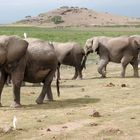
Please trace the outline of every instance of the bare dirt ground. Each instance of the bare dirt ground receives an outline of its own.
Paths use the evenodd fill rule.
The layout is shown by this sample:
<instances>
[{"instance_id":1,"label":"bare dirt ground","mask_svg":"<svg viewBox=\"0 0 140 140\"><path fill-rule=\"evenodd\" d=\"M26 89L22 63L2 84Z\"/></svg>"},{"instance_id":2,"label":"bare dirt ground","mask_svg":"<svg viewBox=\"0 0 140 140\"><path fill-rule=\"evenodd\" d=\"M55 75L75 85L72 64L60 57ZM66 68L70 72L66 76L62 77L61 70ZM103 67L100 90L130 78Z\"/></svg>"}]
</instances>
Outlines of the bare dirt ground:
<instances>
[{"instance_id":1,"label":"bare dirt ground","mask_svg":"<svg viewBox=\"0 0 140 140\"><path fill-rule=\"evenodd\" d=\"M46 101L43 105L37 105L35 101L42 87L32 87L29 83L27 87L22 87L21 102L23 106L17 109L13 109L9 107L13 98L12 97L12 87L5 87L3 92L2 99L3 107L0 108L0 140L67 140L133 140L140 140L140 78L132 78L133 72L131 66L128 67L126 75L126 78L119 78L121 68L119 64L110 63L107 68L107 77L109 78L104 79L100 78L100 76L97 72L97 64L91 64L87 65L87 69L83 71L84 80L67 80L73 76L74 70L73 68L67 68L63 67L61 70L61 96L59 99L57 96L55 85L55 80L53 83L54 102L50 102ZM15 130L7 128L12 126L12 120L15 115L17 119L17 129ZM3 129L8 129L7 131L3 132Z\"/></svg>"}]
</instances>

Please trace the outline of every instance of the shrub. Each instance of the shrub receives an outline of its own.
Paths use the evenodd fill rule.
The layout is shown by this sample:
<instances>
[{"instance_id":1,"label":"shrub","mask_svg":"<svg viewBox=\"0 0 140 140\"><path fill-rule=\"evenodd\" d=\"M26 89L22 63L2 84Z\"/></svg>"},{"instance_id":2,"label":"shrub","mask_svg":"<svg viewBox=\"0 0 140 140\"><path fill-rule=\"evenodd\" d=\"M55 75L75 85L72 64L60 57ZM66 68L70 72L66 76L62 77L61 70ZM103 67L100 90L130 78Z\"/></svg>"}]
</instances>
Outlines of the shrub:
<instances>
[{"instance_id":1,"label":"shrub","mask_svg":"<svg viewBox=\"0 0 140 140\"><path fill-rule=\"evenodd\" d=\"M59 24L63 22L65 21L63 21L61 16L55 16L51 18L51 21L55 23L53 24Z\"/></svg>"}]
</instances>

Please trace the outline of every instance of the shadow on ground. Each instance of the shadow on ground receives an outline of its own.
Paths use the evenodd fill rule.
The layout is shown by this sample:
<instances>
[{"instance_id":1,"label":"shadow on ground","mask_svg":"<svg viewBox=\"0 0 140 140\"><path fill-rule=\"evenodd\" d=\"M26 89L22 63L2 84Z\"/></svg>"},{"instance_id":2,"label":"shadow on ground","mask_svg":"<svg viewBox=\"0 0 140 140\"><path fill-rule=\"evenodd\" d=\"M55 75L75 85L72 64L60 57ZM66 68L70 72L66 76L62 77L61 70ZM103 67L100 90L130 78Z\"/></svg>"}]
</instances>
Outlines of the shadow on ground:
<instances>
[{"instance_id":1,"label":"shadow on ground","mask_svg":"<svg viewBox=\"0 0 140 140\"><path fill-rule=\"evenodd\" d=\"M47 101L43 102L45 103L41 105L33 104L25 106L23 106L23 108L28 109L50 109L65 108L78 107L82 106L86 106L86 104L95 103L99 102L101 100L97 98L75 98L77 99L72 99L60 100L51 102Z\"/></svg>"},{"instance_id":2,"label":"shadow on ground","mask_svg":"<svg viewBox=\"0 0 140 140\"><path fill-rule=\"evenodd\" d=\"M19 108L17 109L21 110L24 109L22 110L27 110L42 109L53 109L66 108L81 107L86 106L88 104L92 104L96 103L100 101L100 99L96 98L77 98L75 99L66 99L62 100L48 101L44 101L44 103L39 105L35 103L36 104L23 105ZM1 109L7 110L11 110L13 109L9 107L9 108L2 107Z\"/></svg>"}]
</instances>

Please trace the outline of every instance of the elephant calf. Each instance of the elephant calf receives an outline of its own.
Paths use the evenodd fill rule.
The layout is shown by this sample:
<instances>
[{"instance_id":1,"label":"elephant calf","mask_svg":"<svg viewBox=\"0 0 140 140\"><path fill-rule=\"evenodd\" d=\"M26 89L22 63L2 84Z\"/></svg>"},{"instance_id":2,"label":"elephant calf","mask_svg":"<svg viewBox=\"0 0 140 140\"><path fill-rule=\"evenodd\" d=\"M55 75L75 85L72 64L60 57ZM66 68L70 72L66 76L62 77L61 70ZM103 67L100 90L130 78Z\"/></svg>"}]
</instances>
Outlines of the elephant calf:
<instances>
[{"instance_id":1,"label":"elephant calf","mask_svg":"<svg viewBox=\"0 0 140 140\"><path fill-rule=\"evenodd\" d=\"M53 42L52 44L55 50L59 63L58 73L59 79L60 77L60 73L59 69L61 64L67 65L75 67L75 73L72 79L76 79L77 78L82 79L82 71L85 66L86 58L85 53L83 48L81 48L79 44L72 42L65 43L61 43Z\"/></svg>"},{"instance_id":2,"label":"elephant calf","mask_svg":"<svg viewBox=\"0 0 140 140\"><path fill-rule=\"evenodd\" d=\"M133 66L134 72L134 77L138 77L138 55L140 47L140 38L137 36L122 36L113 38L109 37L105 37L103 36L101 37L94 37L90 39L87 40L85 46L85 50L86 54L88 54L92 52L97 52L97 53L100 57L99 65L98 68L98 72L103 76L101 77L106 77L106 67L109 62L121 63L122 65L121 77L125 77L125 73L126 67L129 63Z\"/></svg>"}]
</instances>

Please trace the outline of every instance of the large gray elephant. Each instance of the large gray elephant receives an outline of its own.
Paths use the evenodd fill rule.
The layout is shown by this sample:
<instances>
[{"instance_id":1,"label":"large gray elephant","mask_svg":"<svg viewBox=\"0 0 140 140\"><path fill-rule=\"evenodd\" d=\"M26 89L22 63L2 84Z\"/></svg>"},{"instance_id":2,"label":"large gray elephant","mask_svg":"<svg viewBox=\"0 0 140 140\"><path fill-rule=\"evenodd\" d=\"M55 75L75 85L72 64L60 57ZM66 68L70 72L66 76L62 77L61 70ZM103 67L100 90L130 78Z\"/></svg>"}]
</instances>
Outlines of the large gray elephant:
<instances>
[{"instance_id":1,"label":"large gray elephant","mask_svg":"<svg viewBox=\"0 0 140 140\"><path fill-rule=\"evenodd\" d=\"M100 37L94 37L90 39L87 40L85 46L85 50L86 54L89 54L91 52L97 52L100 58L98 69L98 72L103 76L101 77L106 77L106 67L109 62L121 63L122 65L121 77L125 77L125 73L126 67L129 63L133 66L134 72L134 77L138 77L138 55L140 47L140 41L139 37L135 36L126 36L114 37L116 38L102 36Z\"/></svg>"},{"instance_id":2,"label":"large gray elephant","mask_svg":"<svg viewBox=\"0 0 140 140\"><path fill-rule=\"evenodd\" d=\"M21 83L20 84L20 79L23 79L24 75L25 69L26 53L28 45L27 41L24 40L16 36L0 36L0 74L1 72L0 79L0 106L2 106L1 101L1 94L5 83L8 75L12 75L11 76L13 87L13 92L14 102L18 103L19 105L19 101L20 95L19 96L20 89L19 87Z\"/></svg>"},{"instance_id":3,"label":"large gray elephant","mask_svg":"<svg viewBox=\"0 0 140 140\"><path fill-rule=\"evenodd\" d=\"M56 54L52 45L49 43L45 41L39 40L41 39L27 38L26 40L29 44L27 52L28 52L27 57L27 63L25 71L24 81L27 82L36 83L40 83L40 82L44 83L43 86L42 92L41 93L37 99L36 102L39 104L43 103L44 98L47 93L48 100L53 100L53 97L51 88L51 84L57 68L58 66L58 62ZM57 77L57 87L58 97L59 95L59 81Z\"/></svg>"},{"instance_id":4,"label":"large gray elephant","mask_svg":"<svg viewBox=\"0 0 140 140\"><path fill-rule=\"evenodd\" d=\"M11 79L13 83L17 83L16 84L14 88L14 102L12 105L12 107L19 107L20 105L20 89L22 82L23 81L33 83L37 83L41 82L43 83L43 87L41 92L39 96L36 101L39 104L43 103L44 98L47 93L48 100L53 100L53 97L51 88L51 84L56 70L58 65L58 61L53 47L48 43L44 41L37 39L32 39L28 38L25 42L27 41L29 44L26 53L25 57L20 60L22 60L18 65L18 69L11 75ZM57 79L57 86L58 96L59 94L59 82ZM15 49L13 49L13 54L15 51ZM14 54L17 55L17 53Z\"/></svg>"},{"instance_id":5,"label":"large gray elephant","mask_svg":"<svg viewBox=\"0 0 140 140\"><path fill-rule=\"evenodd\" d=\"M86 58L85 53L83 48L81 48L79 44L74 42L70 42L64 43L53 42L52 44L54 48L59 62L58 73L59 79L60 77L60 73L59 69L61 64L67 65L75 67L75 73L72 79L76 79L77 78L82 79L82 71L85 66Z\"/></svg>"}]
</instances>

